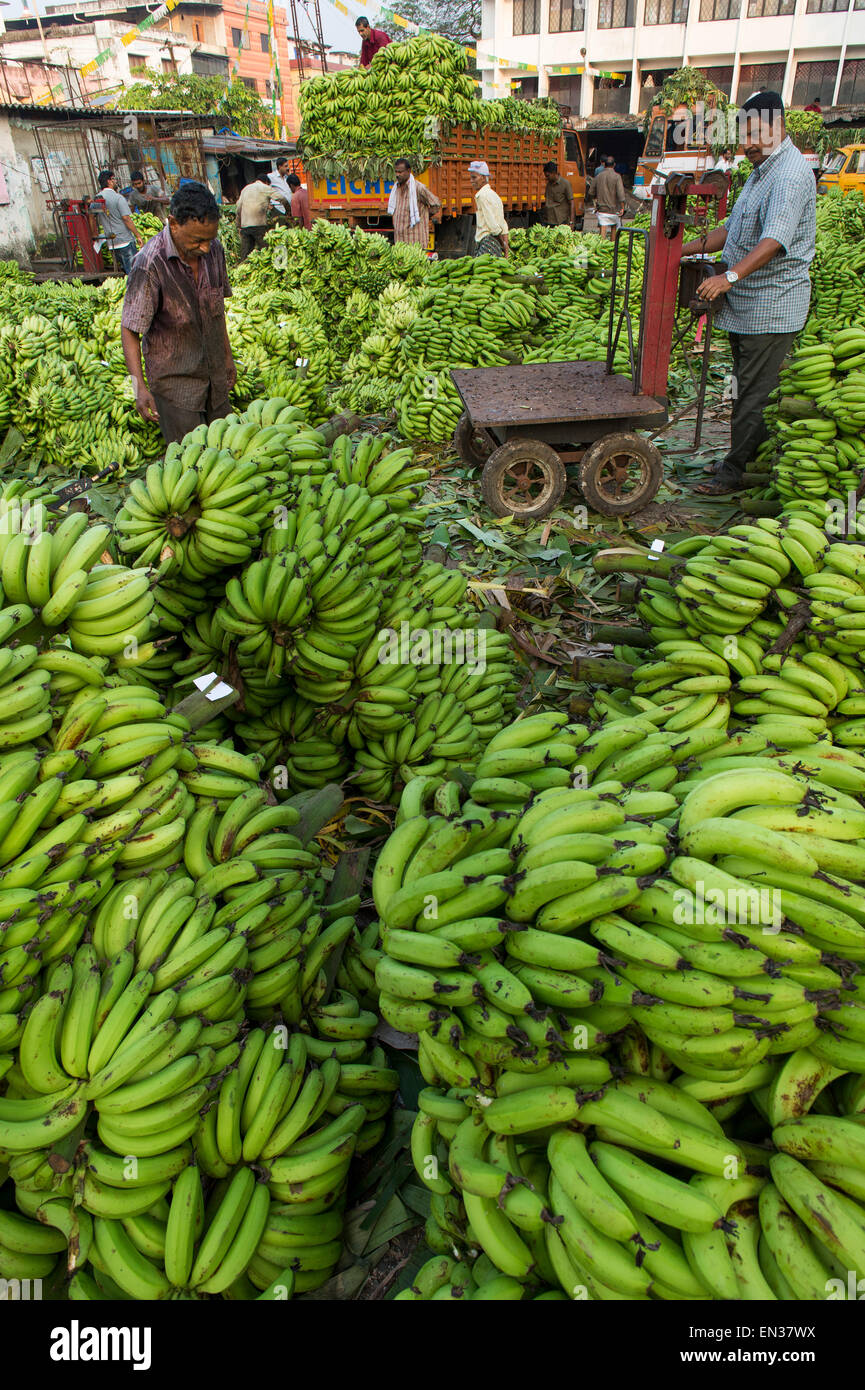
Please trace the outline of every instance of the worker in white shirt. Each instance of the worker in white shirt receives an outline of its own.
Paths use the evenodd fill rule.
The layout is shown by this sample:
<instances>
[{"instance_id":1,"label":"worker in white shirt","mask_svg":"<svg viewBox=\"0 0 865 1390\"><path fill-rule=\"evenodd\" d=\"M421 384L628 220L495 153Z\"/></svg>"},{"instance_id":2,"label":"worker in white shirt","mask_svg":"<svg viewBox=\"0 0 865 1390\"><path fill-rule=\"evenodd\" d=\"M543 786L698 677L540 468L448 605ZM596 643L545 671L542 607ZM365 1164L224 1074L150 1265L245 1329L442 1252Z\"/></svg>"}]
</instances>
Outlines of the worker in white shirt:
<instances>
[{"instance_id":1,"label":"worker in white shirt","mask_svg":"<svg viewBox=\"0 0 865 1390\"><path fill-rule=\"evenodd\" d=\"M292 191L287 181L288 176L291 171L291 166L288 158L282 157L276 161L276 170L268 173L268 179L272 187L290 203ZM272 199L271 206L278 211L283 211L276 199Z\"/></svg>"},{"instance_id":2,"label":"worker in white shirt","mask_svg":"<svg viewBox=\"0 0 865 1390\"><path fill-rule=\"evenodd\" d=\"M256 181L245 186L242 190L235 206L235 212L240 241L239 261L243 261L254 250L261 248L267 229L267 212L272 200L280 201L290 212L290 200L272 187L266 174L261 173Z\"/></svg>"},{"instance_id":3,"label":"worker in white shirt","mask_svg":"<svg viewBox=\"0 0 865 1390\"><path fill-rule=\"evenodd\" d=\"M485 162L477 160L470 163L468 167L469 180L474 194L476 211L475 256L486 254L507 258L509 254L509 230L505 217L502 199L495 192L489 182L489 168Z\"/></svg>"}]
</instances>

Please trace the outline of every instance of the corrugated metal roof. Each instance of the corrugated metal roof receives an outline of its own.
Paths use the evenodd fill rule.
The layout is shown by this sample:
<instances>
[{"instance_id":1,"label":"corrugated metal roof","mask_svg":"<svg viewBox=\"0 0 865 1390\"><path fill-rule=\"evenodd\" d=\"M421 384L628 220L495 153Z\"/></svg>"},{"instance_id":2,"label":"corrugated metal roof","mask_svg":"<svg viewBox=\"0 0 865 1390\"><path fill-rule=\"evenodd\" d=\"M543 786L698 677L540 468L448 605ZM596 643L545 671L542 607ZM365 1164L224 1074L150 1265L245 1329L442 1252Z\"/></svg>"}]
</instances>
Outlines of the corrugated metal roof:
<instances>
[{"instance_id":1,"label":"corrugated metal roof","mask_svg":"<svg viewBox=\"0 0 865 1390\"><path fill-rule=\"evenodd\" d=\"M236 136L216 135L214 136L203 136L201 142L205 153L219 153L244 155L254 158L272 158L278 155L297 156L296 143Z\"/></svg>"},{"instance_id":2,"label":"corrugated metal roof","mask_svg":"<svg viewBox=\"0 0 865 1390\"><path fill-rule=\"evenodd\" d=\"M860 124L865 123L865 105L860 105L830 108L822 113L822 118L825 125L836 125L840 123Z\"/></svg>"},{"instance_id":3,"label":"corrugated metal roof","mask_svg":"<svg viewBox=\"0 0 865 1390\"><path fill-rule=\"evenodd\" d=\"M111 119L119 121L130 115L141 117L155 117L161 120L174 120L206 126L216 124L216 115L199 115L186 111L158 109L135 110L90 106L79 106L7 102L0 102L0 114L31 115L42 117L51 117L87 119Z\"/></svg>"}]
</instances>

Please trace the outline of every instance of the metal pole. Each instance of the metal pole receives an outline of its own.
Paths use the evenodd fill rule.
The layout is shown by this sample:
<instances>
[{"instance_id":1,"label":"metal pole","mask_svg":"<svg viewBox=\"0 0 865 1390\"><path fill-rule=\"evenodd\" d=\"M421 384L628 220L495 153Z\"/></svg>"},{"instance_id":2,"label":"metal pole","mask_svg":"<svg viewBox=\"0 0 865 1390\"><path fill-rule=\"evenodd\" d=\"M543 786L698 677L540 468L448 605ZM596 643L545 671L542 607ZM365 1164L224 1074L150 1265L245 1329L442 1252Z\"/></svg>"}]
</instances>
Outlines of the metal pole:
<instances>
[{"instance_id":1,"label":"metal pole","mask_svg":"<svg viewBox=\"0 0 865 1390\"><path fill-rule=\"evenodd\" d=\"M299 33L298 17L296 0L290 0L290 7L292 22L292 30L295 43L295 49L297 64L298 77L300 84L305 80L305 74L303 56L303 45Z\"/></svg>"},{"instance_id":2,"label":"metal pole","mask_svg":"<svg viewBox=\"0 0 865 1390\"><path fill-rule=\"evenodd\" d=\"M328 72L326 52L323 35L323 28L321 16L319 0L314 0L315 20L315 30L321 57L322 72Z\"/></svg>"},{"instance_id":3,"label":"metal pole","mask_svg":"<svg viewBox=\"0 0 865 1390\"><path fill-rule=\"evenodd\" d=\"M47 46L39 12L37 7L36 0L29 0L28 8L30 8L36 20L39 32L43 53L44 61L47 67L49 64L49 56Z\"/></svg>"}]
</instances>

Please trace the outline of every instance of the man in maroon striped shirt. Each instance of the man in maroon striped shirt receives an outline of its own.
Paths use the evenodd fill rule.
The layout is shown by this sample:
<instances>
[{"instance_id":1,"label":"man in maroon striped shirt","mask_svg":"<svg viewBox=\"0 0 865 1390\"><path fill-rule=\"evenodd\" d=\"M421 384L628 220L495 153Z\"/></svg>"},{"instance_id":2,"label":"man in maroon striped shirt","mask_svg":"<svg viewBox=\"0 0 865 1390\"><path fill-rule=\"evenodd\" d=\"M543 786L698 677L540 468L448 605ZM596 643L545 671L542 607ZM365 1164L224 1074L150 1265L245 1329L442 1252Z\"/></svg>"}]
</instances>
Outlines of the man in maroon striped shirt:
<instances>
[{"instance_id":1,"label":"man in maroon striped shirt","mask_svg":"<svg viewBox=\"0 0 865 1390\"><path fill-rule=\"evenodd\" d=\"M229 414L229 393L237 377L227 333L224 300L231 294L222 245L217 238L219 212L215 197L205 185L190 182L180 187L171 200L167 225L136 255L128 279L121 320L121 337L126 365L133 382L138 413L147 421L158 422L167 443L178 441L198 425ZM142 368L142 347L146 380Z\"/></svg>"},{"instance_id":2,"label":"man in maroon striped shirt","mask_svg":"<svg viewBox=\"0 0 865 1390\"><path fill-rule=\"evenodd\" d=\"M356 22L356 27L362 39L362 44L360 56L360 66L369 67L376 52L390 44L391 40L383 30L373 29L365 16L360 16Z\"/></svg>"}]
</instances>

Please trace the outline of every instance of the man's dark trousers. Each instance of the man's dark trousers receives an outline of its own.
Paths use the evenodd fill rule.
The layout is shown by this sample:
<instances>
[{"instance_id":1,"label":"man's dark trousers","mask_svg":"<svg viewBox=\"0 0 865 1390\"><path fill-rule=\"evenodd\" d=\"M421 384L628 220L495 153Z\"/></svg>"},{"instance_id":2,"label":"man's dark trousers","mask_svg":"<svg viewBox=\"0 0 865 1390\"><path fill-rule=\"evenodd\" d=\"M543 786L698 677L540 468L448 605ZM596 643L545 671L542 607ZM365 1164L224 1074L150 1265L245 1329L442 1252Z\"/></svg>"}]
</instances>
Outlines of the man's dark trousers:
<instances>
[{"instance_id":1,"label":"man's dark trousers","mask_svg":"<svg viewBox=\"0 0 865 1390\"><path fill-rule=\"evenodd\" d=\"M730 332L729 336L733 362L733 397L731 427L731 448L715 474L723 482L739 483L743 473L768 435L764 414L771 392L777 387L781 367L797 334L791 333L745 335Z\"/></svg>"},{"instance_id":2,"label":"man's dark trousers","mask_svg":"<svg viewBox=\"0 0 865 1390\"><path fill-rule=\"evenodd\" d=\"M261 226L248 226L240 229L239 234L240 244L239 261L243 261L255 250L262 248L268 228L265 224Z\"/></svg>"},{"instance_id":3,"label":"man's dark trousers","mask_svg":"<svg viewBox=\"0 0 865 1390\"><path fill-rule=\"evenodd\" d=\"M216 419L226 417L230 412L230 401L213 402L209 391L203 410L191 410L169 401L165 398L153 393L158 412L161 431L167 444L180 441L201 423L209 424Z\"/></svg>"}]
</instances>

